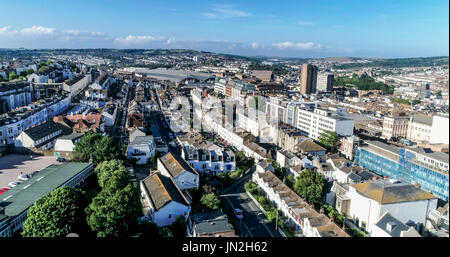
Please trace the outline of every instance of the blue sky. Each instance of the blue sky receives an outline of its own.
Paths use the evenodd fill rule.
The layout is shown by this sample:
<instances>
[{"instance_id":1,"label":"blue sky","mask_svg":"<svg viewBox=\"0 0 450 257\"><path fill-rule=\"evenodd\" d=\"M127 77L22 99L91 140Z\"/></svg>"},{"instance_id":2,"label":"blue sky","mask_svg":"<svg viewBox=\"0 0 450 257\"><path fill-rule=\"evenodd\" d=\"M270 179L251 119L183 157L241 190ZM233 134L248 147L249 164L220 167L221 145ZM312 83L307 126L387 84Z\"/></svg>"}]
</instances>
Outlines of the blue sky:
<instances>
[{"instance_id":1,"label":"blue sky","mask_svg":"<svg viewBox=\"0 0 450 257\"><path fill-rule=\"evenodd\" d=\"M93 0L89 1L81 0L74 1L56 0L2 0L0 20L0 48L99 48L183 48L246 55L284 56L291 57L323 57L344 56L367 57L410 57L448 55L449 43L449 1L421 0L371 1L321 0L309 1L297 0L208 1L182 0Z\"/></svg>"}]
</instances>

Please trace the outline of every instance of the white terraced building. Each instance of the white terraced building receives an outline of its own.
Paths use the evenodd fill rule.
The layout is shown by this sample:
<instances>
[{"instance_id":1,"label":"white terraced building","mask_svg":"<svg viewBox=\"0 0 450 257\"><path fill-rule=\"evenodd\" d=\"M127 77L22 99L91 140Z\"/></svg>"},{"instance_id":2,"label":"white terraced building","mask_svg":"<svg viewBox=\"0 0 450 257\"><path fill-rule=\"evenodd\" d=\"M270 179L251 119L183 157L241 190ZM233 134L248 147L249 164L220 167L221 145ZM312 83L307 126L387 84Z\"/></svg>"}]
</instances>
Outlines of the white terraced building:
<instances>
[{"instance_id":1,"label":"white terraced building","mask_svg":"<svg viewBox=\"0 0 450 257\"><path fill-rule=\"evenodd\" d=\"M200 149L196 149L195 147L187 145L183 147L181 156L185 160L196 170L203 173L210 173L214 174L222 172L232 172L236 170L235 154L231 151L227 151L220 147L214 144L212 144Z\"/></svg>"},{"instance_id":2,"label":"white terraced building","mask_svg":"<svg viewBox=\"0 0 450 257\"><path fill-rule=\"evenodd\" d=\"M298 118L297 123L297 128L307 132L309 137L318 140L321 134L326 131L331 131L336 132L340 136L349 136L353 135L354 125L354 120L343 117L340 112L336 113L329 110L326 110L317 108L313 111L302 109L297 109Z\"/></svg>"},{"instance_id":3,"label":"white terraced building","mask_svg":"<svg viewBox=\"0 0 450 257\"><path fill-rule=\"evenodd\" d=\"M21 107L18 111L0 116L0 146L4 146L8 144L14 144L14 140L21 132L37 125L53 119L56 116L64 112L70 106L71 100L70 95L63 95L56 98L37 101L27 106Z\"/></svg>"}]
</instances>

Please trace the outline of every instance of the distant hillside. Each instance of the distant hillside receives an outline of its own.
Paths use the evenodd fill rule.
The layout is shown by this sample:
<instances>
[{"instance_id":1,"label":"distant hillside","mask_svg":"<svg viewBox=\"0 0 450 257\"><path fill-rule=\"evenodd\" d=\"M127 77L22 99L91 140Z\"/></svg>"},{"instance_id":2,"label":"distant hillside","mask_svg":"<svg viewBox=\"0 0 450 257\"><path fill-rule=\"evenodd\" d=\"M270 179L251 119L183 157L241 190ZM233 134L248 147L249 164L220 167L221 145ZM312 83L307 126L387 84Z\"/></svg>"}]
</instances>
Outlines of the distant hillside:
<instances>
[{"instance_id":1,"label":"distant hillside","mask_svg":"<svg viewBox=\"0 0 450 257\"><path fill-rule=\"evenodd\" d=\"M363 63L350 63L339 65L334 66L334 68L339 69L347 69L367 67L373 67L394 68L413 67L430 66L434 66L449 65L449 57L440 56L438 57L429 57L407 58L383 59L372 59L371 62Z\"/></svg>"}]
</instances>

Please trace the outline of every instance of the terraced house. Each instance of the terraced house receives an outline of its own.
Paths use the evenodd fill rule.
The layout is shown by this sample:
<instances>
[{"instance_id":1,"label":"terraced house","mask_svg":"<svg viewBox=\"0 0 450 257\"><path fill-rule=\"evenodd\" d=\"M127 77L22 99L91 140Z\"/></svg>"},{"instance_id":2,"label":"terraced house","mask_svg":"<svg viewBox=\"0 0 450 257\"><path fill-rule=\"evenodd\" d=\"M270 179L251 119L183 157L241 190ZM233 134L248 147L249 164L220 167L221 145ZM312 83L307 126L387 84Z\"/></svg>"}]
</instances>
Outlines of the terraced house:
<instances>
[{"instance_id":1,"label":"terraced house","mask_svg":"<svg viewBox=\"0 0 450 257\"><path fill-rule=\"evenodd\" d=\"M199 185L199 174L184 160L180 157L169 152L169 153L157 159L157 168L159 172L163 175L172 179L181 190L192 189L198 189Z\"/></svg>"},{"instance_id":2,"label":"terraced house","mask_svg":"<svg viewBox=\"0 0 450 257\"><path fill-rule=\"evenodd\" d=\"M149 218L159 226L167 226L172 224L178 216L183 215L187 221L191 210L190 203L178 187L173 179L165 176L160 173L155 173L149 176L140 182L141 195L143 199L144 211L147 214Z\"/></svg>"},{"instance_id":3,"label":"terraced house","mask_svg":"<svg viewBox=\"0 0 450 257\"><path fill-rule=\"evenodd\" d=\"M267 198L281 210L286 218L286 223L299 234L306 237L348 237L348 235L325 215L316 211L303 199L292 190L270 171L264 172L254 172L252 179L261 189Z\"/></svg>"}]
</instances>

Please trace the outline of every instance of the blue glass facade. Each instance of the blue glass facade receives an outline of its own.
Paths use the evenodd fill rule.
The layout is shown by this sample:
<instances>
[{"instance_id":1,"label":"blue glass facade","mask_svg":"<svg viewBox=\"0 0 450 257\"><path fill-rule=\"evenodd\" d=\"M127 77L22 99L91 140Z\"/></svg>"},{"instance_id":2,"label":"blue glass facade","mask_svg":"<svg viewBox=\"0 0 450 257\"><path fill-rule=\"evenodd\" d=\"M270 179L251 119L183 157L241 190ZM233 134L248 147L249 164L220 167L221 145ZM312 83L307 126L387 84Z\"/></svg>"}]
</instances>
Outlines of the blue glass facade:
<instances>
[{"instance_id":1,"label":"blue glass facade","mask_svg":"<svg viewBox=\"0 0 450 257\"><path fill-rule=\"evenodd\" d=\"M449 201L449 176L442 173L414 162L415 154L412 152L401 149L399 154L398 161L391 160L381 155L374 153L367 149L357 147L355 154L355 158L357 165L364 167L382 176L388 176L391 178L402 180L411 183L418 183L423 190L427 191L431 190L434 195L446 201Z\"/></svg>"}]
</instances>

